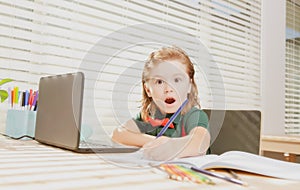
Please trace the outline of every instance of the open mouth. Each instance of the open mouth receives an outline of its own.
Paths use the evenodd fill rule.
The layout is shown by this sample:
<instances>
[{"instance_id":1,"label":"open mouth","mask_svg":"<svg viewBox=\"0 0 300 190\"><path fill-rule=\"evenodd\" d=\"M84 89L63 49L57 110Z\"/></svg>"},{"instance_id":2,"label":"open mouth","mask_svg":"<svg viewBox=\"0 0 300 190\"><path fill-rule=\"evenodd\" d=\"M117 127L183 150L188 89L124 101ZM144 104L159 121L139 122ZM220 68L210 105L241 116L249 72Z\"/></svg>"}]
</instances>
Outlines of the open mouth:
<instances>
[{"instance_id":1,"label":"open mouth","mask_svg":"<svg viewBox=\"0 0 300 190\"><path fill-rule=\"evenodd\" d=\"M169 104L173 104L176 100L173 98L166 98L165 101L165 103Z\"/></svg>"}]
</instances>

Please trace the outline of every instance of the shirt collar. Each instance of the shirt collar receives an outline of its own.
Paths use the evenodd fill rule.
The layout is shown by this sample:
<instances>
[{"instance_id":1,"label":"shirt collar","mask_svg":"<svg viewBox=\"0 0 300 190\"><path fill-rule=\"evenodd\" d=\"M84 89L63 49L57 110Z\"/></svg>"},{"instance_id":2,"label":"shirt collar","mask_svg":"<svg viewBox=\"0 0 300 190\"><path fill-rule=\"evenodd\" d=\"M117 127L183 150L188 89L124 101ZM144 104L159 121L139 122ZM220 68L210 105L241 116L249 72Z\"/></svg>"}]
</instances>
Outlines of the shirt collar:
<instances>
[{"instance_id":1,"label":"shirt collar","mask_svg":"<svg viewBox=\"0 0 300 190\"><path fill-rule=\"evenodd\" d=\"M175 113L169 114L165 114L167 115L162 114L159 109L156 109L156 111L154 117L156 119L158 119L171 118L171 116ZM172 122L177 125L179 123L181 116L181 114L180 114L175 118L176 119Z\"/></svg>"}]
</instances>

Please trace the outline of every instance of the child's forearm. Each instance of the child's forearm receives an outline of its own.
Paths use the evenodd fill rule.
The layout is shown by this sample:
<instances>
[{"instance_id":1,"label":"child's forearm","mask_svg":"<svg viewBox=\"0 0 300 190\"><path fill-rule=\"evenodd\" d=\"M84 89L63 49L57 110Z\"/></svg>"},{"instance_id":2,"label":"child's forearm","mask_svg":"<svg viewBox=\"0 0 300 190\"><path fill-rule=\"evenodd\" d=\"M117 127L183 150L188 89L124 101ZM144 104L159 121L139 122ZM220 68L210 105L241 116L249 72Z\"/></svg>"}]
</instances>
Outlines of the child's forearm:
<instances>
[{"instance_id":1,"label":"child's forearm","mask_svg":"<svg viewBox=\"0 0 300 190\"><path fill-rule=\"evenodd\" d=\"M205 128L201 127L196 127L188 135L184 137L174 138L170 138L163 136L160 137L155 140L150 142L143 146L144 150L144 154L145 158L157 160L169 160L171 159L192 156L196 156L204 154L208 148L210 143L210 137L209 133Z\"/></svg>"},{"instance_id":2,"label":"child's forearm","mask_svg":"<svg viewBox=\"0 0 300 190\"><path fill-rule=\"evenodd\" d=\"M121 127L113 131L113 133L112 140L125 145L142 147L145 144L149 142L154 139L154 137L146 134L138 133L134 133L130 131L123 127Z\"/></svg>"},{"instance_id":3,"label":"child's forearm","mask_svg":"<svg viewBox=\"0 0 300 190\"><path fill-rule=\"evenodd\" d=\"M193 156L201 155L205 154L210 144L210 135L206 128L200 127L195 127L187 136L180 138L174 139L174 140L179 142L177 143L182 145L177 147L181 147L181 149L182 149L178 157L182 157Z\"/></svg>"},{"instance_id":4,"label":"child's forearm","mask_svg":"<svg viewBox=\"0 0 300 190\"><path fill-rule=\"evenodd\" d=\"M141 147L145 144L149 142L155 138L154 136L149 135L140 133L140 132L135 123L131 120L130 120L124 124L125 125L118 128L113 131L112 140L113 140L119 143L131 146L136 146Z\"/></svg>"}]
</instances>

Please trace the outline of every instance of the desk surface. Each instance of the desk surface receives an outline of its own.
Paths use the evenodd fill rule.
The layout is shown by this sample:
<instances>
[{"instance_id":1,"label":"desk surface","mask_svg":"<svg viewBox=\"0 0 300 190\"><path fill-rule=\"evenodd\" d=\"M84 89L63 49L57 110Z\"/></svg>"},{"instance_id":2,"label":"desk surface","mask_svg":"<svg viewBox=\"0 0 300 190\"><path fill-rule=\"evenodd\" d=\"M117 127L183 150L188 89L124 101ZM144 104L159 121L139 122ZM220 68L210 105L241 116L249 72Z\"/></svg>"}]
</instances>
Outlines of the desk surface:
<instances>
[{"instance_id":1,"label":"desk surface","mask_svg":"<svg viewBox=\"0 0 300 190\"><path fill-rule=\"evenodd\" d=\"M180 182L168 179L167 176L153 168L142 169L119 167L115 164L108 163L96 154L80 154L40 144L32 140L11 140L0 135L0 189L16 189L20 188L25 189L97 189L188 189L257 189L299 189L300 182L284 180L253 175L245 173L239 173L240 177L250 185L248 187L244 187L224 181L218 179L212 178L216 185L199 184L187 182Z\"/></svg>"}]
</instances>

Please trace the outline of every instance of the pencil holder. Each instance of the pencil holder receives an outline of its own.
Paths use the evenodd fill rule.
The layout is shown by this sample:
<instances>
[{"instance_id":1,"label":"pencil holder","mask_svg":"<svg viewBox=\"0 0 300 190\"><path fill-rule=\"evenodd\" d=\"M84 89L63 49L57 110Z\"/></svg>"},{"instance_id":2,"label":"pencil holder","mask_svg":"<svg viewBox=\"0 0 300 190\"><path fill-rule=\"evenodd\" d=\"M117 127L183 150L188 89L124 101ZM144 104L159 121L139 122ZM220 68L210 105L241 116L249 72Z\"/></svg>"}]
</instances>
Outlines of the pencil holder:
<instances>
[{"instance_id":1,"label":"pencil holder","mask_svg":"<svg viewBox=\"0 0 300 190\"><path fill-rule=\"evenodd\" d=\"M81 140L85 140L89 139L92 135L93 134L93 130L92 130L91 126L90 126L86 124L82 124L81 129L80 138Z\"/></svg>"},{"instance_id":2,"label":"pencil holder","mask_svg":"<svg viewBox=\"0 0 300 190\"><path fill-rule=\"evenodd\" d=\"M24 110L8 110L7 114L6 123L6 135L16 138L20 137L24 135L28 135L29 136L34 137L35 133L35 127L36 115L36 111Z\"/></svg>"}]
</instances>

